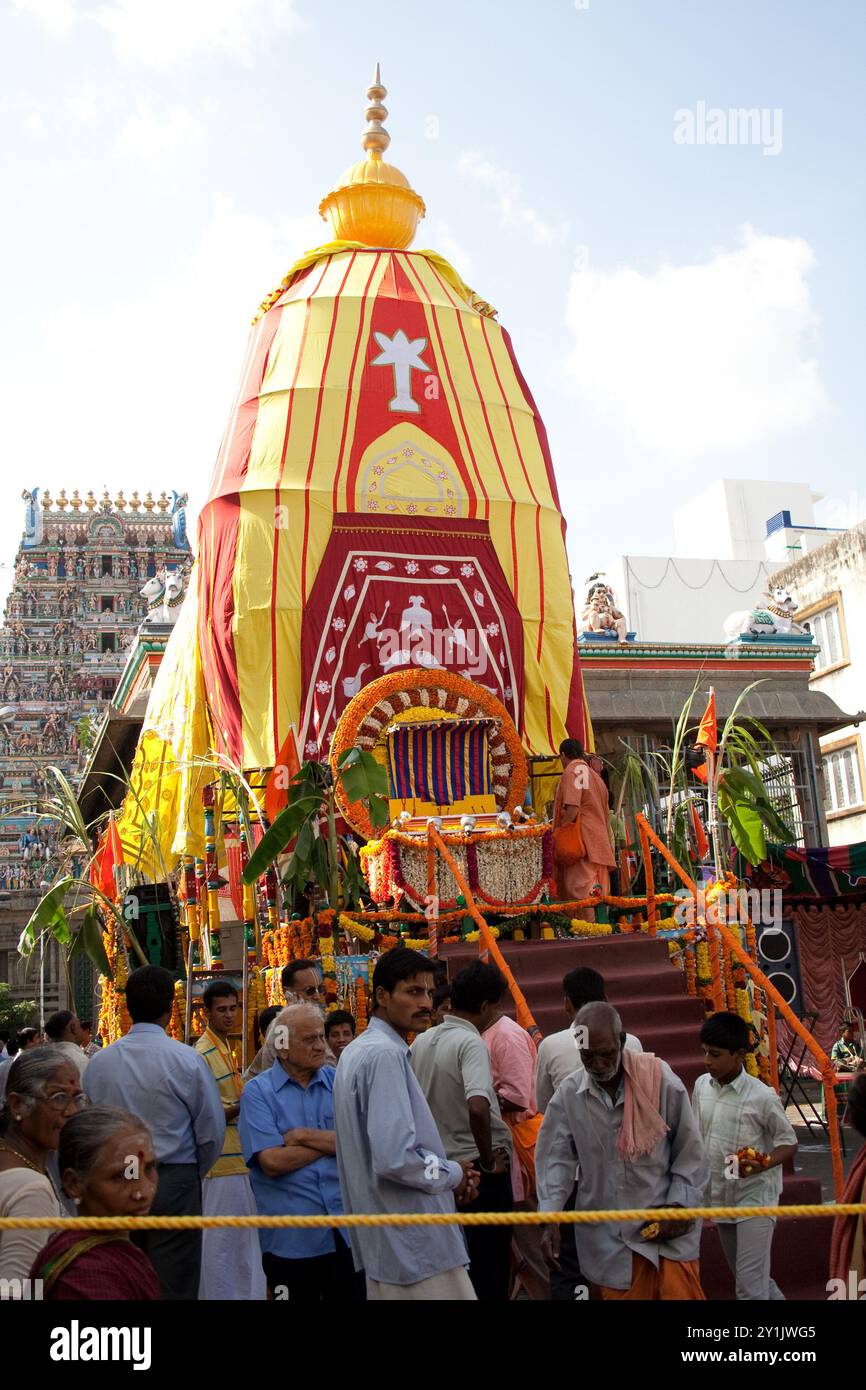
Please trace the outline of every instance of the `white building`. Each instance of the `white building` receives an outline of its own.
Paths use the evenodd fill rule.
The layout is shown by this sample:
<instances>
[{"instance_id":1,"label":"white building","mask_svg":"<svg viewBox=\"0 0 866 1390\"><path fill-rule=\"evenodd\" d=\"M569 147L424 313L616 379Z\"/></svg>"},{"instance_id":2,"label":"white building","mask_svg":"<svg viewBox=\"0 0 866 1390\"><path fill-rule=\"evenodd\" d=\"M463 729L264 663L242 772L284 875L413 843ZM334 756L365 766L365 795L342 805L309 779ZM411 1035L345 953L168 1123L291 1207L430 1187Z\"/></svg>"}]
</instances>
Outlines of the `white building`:
<instances>
[{"instance_id":1,"label":"white building","mask_svg":"<svg viewBox=\"0 0 866 1390\"><path fill-rule=\"evenodd\" d=\"M621 606L640 642L705 643L723 640L723 622L733 612L763 605L767 589L782 568L841 532L815 525L814 504L822 498L805 484L787 482L720 480L680 508L673 517L674 553L668 556L624 555L610 577Z\"/></svg>"},{"instance_id":2,"label":"white building","mask_svg":"<svg viewBox=\"0 0 866 1390\"><path fill-rule=\"evenodd\" d=\"M799 601L798 621L809 624L819 648L810 685L828 695L846 712L861 713L866 702L866 520L847 531L842 531L777 571L777 581L787 586ZM864 737L861 726L854 724L821 739L826 817L831 846L866 841L866 763L864 759Z\"/></svg>"}]
</instances>

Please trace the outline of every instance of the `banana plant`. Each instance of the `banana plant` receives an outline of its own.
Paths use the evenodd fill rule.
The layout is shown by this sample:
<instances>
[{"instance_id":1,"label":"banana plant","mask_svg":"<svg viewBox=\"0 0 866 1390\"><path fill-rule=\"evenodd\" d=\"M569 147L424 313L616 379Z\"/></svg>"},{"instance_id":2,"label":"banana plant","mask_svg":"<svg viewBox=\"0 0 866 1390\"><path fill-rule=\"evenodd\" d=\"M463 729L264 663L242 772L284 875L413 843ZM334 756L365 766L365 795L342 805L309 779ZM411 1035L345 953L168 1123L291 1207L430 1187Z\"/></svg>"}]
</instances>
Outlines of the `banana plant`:
<instances>
[{"instance_id":1,"label":"banana plant","mask_svg":"<svg viewBox=\"0 0 866 1390\"><path fill-rule=\"evenodd\" d=\"M250 858L243 875L245 883L252 883L291 846L290 856L281 876L286 896L303 893L311 882L335 907L342 901L346 907L360 903L362 880L353 841L337 833L337 793L340 788L346 801L365 803L375 829L388 823L388 772L369 752L353 747L340 755L335 778L328 763L305 761L288 788L288 805L278 814Z\"/></svg>"}]
</instances>

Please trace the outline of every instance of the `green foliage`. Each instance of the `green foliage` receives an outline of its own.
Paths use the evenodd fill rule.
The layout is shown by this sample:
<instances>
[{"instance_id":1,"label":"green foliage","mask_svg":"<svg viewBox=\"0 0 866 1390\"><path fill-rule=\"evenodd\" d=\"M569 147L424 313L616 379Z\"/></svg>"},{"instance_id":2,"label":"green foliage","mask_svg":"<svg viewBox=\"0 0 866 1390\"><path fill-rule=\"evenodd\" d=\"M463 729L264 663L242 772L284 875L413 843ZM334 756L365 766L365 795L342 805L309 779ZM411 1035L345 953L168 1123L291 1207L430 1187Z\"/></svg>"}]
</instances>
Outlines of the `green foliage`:
<instances>
[{"instance_id":1,"label":"green foliage","mask_svg":"<svg viewBox=\"0 0 866 1390\"><path fill-rule=\"evenodd\" d=\"M373 825L379 829L388 822L388 782L386 770L366 751L355 748L344 751L339 761L336 785L328 763L304 762L288 789L288 805L279 813L250 858L243 875L244 882L250 884L271 867L286 850L290 850L288 861L282 872L282 884L287 897L302 895L311 884L332 903L340 901L349 908L360 903L363 881L358 861L346 838L338 835L336 829L336 794L338 783L346 800L366 804Z\"/></svg>"},{"instance_id":2,"label":"green foliage","mask_svg":"<svg viewBox=\"0 0 866 1390\"><path fill-rule=\"evenodd\" d=\"M388 797L389 787L387 771L369 752L355 747L345 751L339 759L338 772L346 798L349 802L362 801L367 805L372 825L377 829L384 827L389 821Z\"/></svg>"},{"instance_id":3,"label":"green foliage","mask_svg":"<svg viewBox=\"0 0 866 1390\"><path fill-rule=\"evenodd\" d=\"M11 985L0 981L0 1027L5 1031L14 1032L35 1022L38 1015L37 1002L30 1000L15 1001L12 997Z\"/></svg>"}]
</instances>

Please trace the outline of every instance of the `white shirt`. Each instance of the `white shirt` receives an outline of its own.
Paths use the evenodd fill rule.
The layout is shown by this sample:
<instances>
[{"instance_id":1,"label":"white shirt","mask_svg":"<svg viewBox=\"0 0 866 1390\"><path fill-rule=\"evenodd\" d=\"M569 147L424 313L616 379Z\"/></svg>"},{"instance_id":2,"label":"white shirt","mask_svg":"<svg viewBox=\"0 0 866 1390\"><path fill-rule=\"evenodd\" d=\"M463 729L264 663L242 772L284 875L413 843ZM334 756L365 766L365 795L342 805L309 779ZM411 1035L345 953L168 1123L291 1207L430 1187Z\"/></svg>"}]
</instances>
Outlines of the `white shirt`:
<instances>
[{"instance_id":1,"label":"white shirt","mask_svg":"<svg viewBox=\"0 0 866 1390\"><path fill-rule=\"evenodd\" d=\"M68 1041L52 1041L49 1045L53 1047L78 1068L80 1078L83 1078L86 1069L90 1060L79 1045Z\"/></svg>"},{"instance_id":2,"label":"white shirt","mask_svg":"<svg viewBox=\"0 0 866 1390\"><path fill-rule=\"evenodd\" d=\"M535 1150L539 1210L561 1212L572 1191L576 1162L580 1171L575 1203L577 1211L616 1210L673 1205L699 1206L708 1174L706 1155L684 1085L662 1061L659 1111L669 1130L650 1153L632 1162L621 1159L617 1149L624 1111L624 1085L620 1084L615 1100L582 1068L562 1083L547 1108ZM581 1271L591 1282L622 1290L631 1287L634 1252L658 1267L661 1258L687 1262L699 1258L701 1221L669 1240L649 1243L639 1238L644 1221L576 1225L575 1237Z\"/></svg>"},{"instance_id":3,"label":"white shirt","mask_svg":"<svg viewBox=\"0 0 866 1390\"><path fill-rule=\"evenodd\" d=\"M709 1205L746 1207L777 1204L784 1184L781 1165L741 1178L728 1176L731 1166L727 1159L743 1147L754 1147L760 1152L771 1152L779 1146L797 1143L796 1135L774 1090L744 1070L733 1081L722 1085L705 1073L696 1080L692 1103L710 1163L710 1177L705 1199Z\"/></svg>"},{"instance_id":4,"label":"white shirt","mask_svg":"<svg viewBox=\"0 0 866 1390\"><path fill-rule=\"evenodd\" d=\"M536 1089L538 1110L544 1113L555 1091L565 1078L583 1067L572 1025L568 1028L547 1037L539 1044L536 1068ZM625 1047L642 1053L643 1049L638 1038L630 1034L626 1034Z\"/></svg>"}]
</instances>

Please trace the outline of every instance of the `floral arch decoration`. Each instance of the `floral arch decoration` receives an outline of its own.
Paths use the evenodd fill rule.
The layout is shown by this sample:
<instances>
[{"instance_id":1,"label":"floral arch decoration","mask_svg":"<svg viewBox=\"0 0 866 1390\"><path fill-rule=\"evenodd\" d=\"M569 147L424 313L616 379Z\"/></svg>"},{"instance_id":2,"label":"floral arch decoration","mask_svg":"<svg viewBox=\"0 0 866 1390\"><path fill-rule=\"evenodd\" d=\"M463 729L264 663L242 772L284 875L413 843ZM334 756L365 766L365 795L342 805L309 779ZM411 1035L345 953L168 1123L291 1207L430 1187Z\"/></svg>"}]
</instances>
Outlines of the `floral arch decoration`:
<instances>
[{"instance_id":1,"label":"floral arch decoration","mask_svg":"<svg viewBox=\"0 0 866 1390\"><path fill-rule=\"evenodd\" d=\"M512 810L523 803L528 781L527 763L518 732L505 706L487 689L468 679L446 671L412 668L385 675L369 683L349 703L337 724L331 745L330 762L335 775L339 758L344 751L356 746L373 753L383 739L386 729L397 720L417 717L466 719L485 717L497 720L498 729L491 737L490 752L493 777L493 792L498 810ZM362 802L348 803L341 794L338 783L338 802L341 813L354 830L367 839L375 835L367 810Z\"/></svg>"}]
</instances>

